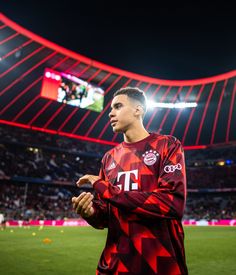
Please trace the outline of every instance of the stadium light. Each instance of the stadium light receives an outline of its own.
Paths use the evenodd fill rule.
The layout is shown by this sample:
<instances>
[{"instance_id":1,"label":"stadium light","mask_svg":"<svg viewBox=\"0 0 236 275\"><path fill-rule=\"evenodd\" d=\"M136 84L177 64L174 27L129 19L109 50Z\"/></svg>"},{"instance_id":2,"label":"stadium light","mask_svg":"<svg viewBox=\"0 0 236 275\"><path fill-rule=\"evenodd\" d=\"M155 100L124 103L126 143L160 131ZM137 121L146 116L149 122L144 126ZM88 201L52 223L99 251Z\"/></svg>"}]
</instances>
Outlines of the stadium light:
<instances>
[{"instance_id":1,"label":"stadium light","mask_svg":"<svg viewBox=\"0 0 236 275\"><path fill-rule=\"evenodd\" d=\"M173 109L175 108L180 109L189 108L193 108L197 107L197 103L195 102L179 102L173 103L157 102L148 100L147 103L148 108L153 108L157 107L162 108L169 108Z\"/></svg>"}]
</instances>

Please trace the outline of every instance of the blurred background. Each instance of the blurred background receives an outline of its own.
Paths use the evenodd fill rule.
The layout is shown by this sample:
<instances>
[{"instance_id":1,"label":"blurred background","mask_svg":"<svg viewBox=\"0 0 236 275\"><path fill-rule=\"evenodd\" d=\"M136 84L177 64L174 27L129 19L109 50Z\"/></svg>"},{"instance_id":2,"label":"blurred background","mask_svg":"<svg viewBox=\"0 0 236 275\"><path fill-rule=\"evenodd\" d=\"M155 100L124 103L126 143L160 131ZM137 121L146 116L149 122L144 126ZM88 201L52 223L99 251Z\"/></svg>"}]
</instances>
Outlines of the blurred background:
<instances>
[{"instance_id":1,"label":"blurred background","mask_svg":"<svg viewBox=\"0 0 236 275\"><path fill-rule=\"evenodd\" d=\"M83 174L98 174L101 160L104 153L122 141L122 136L113 133L108 121L108 115L113 92L122 87L135 86L144 90L149 101L149 107L144 123L149 132L154 132L176 136L184 146L187 169L188 192L183 224L188 225L220 225L229 226L236 225L236 55L235 22L229 6L206 6L201 8L196 6L176 6L151 9L148 5L140 9L129 4L120 3L115 11L108 13L110 6L104 1L89 8L83 3L77 9L71 1L63 1L57 5L42 2L38 3L10 1L2 1L0 19L0 209L2 216L2 226L42 225L47 222L62 225L66 221L81 221L80 217L72 211L71 197L77 195L82 191L93 191L88 184L81 189L76 188L75 183ZM235 270L235 264L230 270Z\"/></svg>"}]
</instances>

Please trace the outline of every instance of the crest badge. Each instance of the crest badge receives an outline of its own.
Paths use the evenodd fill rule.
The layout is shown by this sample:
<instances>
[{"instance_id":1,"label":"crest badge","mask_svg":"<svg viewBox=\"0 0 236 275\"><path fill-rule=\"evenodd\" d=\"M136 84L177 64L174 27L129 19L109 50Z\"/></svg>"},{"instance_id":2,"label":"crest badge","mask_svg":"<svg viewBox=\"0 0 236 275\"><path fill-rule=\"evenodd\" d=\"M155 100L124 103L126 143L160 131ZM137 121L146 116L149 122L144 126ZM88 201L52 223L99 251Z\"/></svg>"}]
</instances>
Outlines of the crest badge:
<instances>
[{"instance_id":1,"label":"crest badge","mask_svg":"<svg viewBox=\"0 0 236 275\"><path fill-rule=\"evenodd\" d=\"M144 163L149 166L153 165L157 161L159 154L157 151L153 150L148 150L150 151L147 151L142 155L144 159Z\"/></svg>"}]
</instances>

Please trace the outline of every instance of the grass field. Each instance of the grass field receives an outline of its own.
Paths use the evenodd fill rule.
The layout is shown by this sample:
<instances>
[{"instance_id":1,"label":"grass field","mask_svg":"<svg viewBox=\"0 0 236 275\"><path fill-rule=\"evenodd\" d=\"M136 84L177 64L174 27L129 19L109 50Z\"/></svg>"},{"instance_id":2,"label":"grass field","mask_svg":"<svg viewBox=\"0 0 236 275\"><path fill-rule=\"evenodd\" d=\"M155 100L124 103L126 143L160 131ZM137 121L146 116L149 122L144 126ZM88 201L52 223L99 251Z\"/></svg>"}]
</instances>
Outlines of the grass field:
<instances>
[{"instance_id":1,"label":"grass field","mask_svg":"<svg viewBox=\"0 0 236 275\"><path fill-rule=\"evenodd\" d=\"M31 227L30 229L18 228L8 228L4 231L0 231L0 274L5 275L15 274L19 275L24 274L44 275L53 274L61 275L70 274L87 275L94 274L98 260L105 242L106 234L106 230L96 230L90 227L46 227L41 230L37 227ZM187 261L190 275L236 275L236 227L185 227L185 241ZM44 238L49 238L52 242L47 244L43 243Z\"/></svg>"}]
</instances>

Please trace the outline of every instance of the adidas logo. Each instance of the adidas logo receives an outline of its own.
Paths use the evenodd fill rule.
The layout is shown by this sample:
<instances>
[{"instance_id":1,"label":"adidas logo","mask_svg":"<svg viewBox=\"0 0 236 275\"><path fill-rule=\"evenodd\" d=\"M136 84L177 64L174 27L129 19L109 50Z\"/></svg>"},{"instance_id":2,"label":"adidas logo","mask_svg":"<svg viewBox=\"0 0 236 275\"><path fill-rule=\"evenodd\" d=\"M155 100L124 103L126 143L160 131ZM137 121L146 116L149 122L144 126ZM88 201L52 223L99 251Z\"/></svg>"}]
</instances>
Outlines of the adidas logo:
<instances>
[{"instance_id":1,"label":"adidas logo","mask_svg":"<svg viewBox=\"0 0 236 275\"><path fill-rule=\"evenodd\" d=\"M116 166L114 162L114 160L109 166L107 169L110 170L114 169Z\"/></svg>"}]
</instances>

